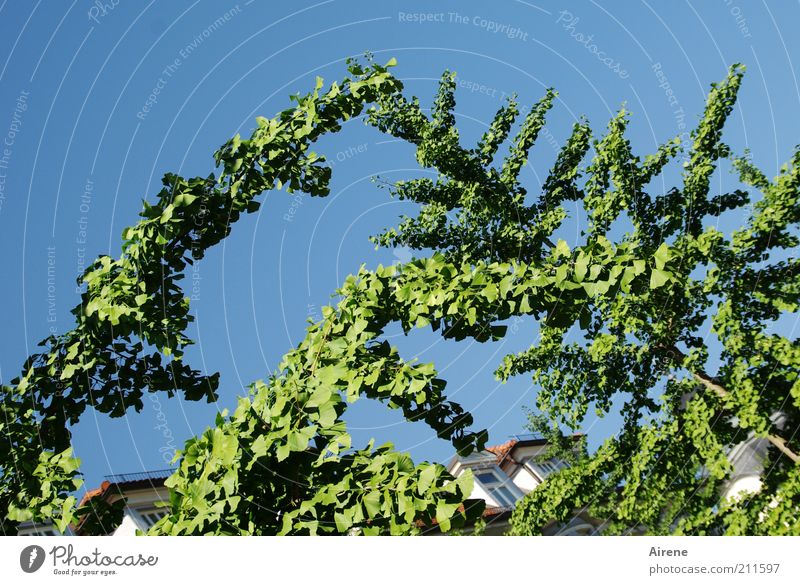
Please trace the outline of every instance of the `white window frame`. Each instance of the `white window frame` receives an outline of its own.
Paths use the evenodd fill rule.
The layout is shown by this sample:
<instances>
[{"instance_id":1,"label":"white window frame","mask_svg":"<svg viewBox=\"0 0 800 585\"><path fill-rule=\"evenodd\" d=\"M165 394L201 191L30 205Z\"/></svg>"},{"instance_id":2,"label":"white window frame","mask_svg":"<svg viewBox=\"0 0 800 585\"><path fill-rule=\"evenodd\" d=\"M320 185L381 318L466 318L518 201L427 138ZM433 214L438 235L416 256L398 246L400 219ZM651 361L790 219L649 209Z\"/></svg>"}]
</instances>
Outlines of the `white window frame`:
<instances>
[{"instance_id":1,"label":"white window frame","mask_svg":"<svg viewBox=\"0 0 800 585\"><path fill-rule=\"evenodd\" d=\"M534 471L535 474L543 481L547 476L564 468L565 464L561 461L555 458L550 458L540 462L536 461L538 456L532 456L527 462L527 466Z\"/></svg>"},{"instance_id":2,"label":"white window frame","mask_svg":"<svg viewBox=\"0 0 800 585\"><path fill-rule=\"evenodd\" d=\"M497 502L502 507L514 507L516 503L523 495L509 479L503 477L505 474L500 470L495 467L479 468L473 470L473 475L475 479L491 498ZM481 479L479 476L489 474L494 477L494 481L489 483ZM503 488L508 492L507 494L500 490Z\"/></svg>"},{"instance_id":3,"label":"white window frame","mask_svg":"<svg viewBox=\"0 0 800 585\"><path fill-rule=\"evenodd\" d=\"M588 523L583 523L565 527L555 535L560 536L590 536L596 534L596 528L592 525Z\"/></svg>"},{"instance_id":4,"label":"white window frame","mask_svg":"<svg viewBox=\"0 0 800 585\"><path fill-rule=\"evenodd\" d=\"M143 531L149 530L154 524L167 515L167 508L163 507L150 507L144 508L136 509L136 513L140 522ZM150 516L154 514L158 516L155 521L151 521Z\"/></svg>"},{"instance_id":5,"label":"white window frame","mask_svg":"<svg viewBox=\"0 0 800 585\"><path fill-rule=\"evenodd\" d=\"M54 525L47 523L44 523L33 526L28 526L18 531L17 536L62 536ZM62 535L69 535L69 529Z\"/></svg>"}]
</instances>

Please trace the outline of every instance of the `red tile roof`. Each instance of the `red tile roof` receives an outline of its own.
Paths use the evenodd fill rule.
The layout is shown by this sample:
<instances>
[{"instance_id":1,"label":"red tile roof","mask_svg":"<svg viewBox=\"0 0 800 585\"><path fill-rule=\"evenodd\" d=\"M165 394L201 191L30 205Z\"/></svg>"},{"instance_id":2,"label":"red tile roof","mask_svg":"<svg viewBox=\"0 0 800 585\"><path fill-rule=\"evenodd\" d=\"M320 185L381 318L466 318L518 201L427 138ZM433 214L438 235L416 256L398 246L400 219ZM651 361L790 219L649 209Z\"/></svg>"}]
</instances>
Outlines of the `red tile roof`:
<instances>
[{"instance_id":1,"label":"red tile roof","mask_svg":"<svg viewBox=\"0 0 800 585\"><path fill-rule=\"evenodd\" d=\"M88 490L82 497L78 506L79 507L83 505L91 499L95 497L103 494L108 488L111 484L107 481L103 481L100 487L92 490Z\"/></svg>"},{"instance_id":2,"label":"red tile roof","mask_svg":"<svg viewBox=\"0 0 800 585\"><path fill-rule=\"evenodd\" d=\"M499 445L494 446L486 447L486 450L494 454L499 462L516 446L519 441L515 439L513 439Z\"/></svg>"}]
</instances>

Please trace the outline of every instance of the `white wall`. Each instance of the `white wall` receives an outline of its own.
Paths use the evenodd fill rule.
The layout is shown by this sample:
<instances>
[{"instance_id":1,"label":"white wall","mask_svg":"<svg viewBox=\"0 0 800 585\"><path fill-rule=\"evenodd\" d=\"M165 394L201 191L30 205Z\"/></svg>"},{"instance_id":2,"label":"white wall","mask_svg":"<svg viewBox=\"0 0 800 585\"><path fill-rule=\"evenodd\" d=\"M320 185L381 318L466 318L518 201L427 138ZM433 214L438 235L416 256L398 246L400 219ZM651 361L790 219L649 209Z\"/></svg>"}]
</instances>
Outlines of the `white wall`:
<instances>
[{"instance_id":1,"label":"white wall","mask_svg":"<svg viewBox=\"0 0 800 585\"><path fill-rule=\"evenodd\" d=\"M148 488L125 493L126 505L122 522L118 528L113 534L115 536L136 536L136 530L144 530L147 528L139 516L136 510L151 510L157 507L157 503L164 502L168 502L169 496L168 489L162 486L157 488Z\"/></svg>"},{"instance_id":2,"label":"white wall","mask_svg":"<svg viewBox=\"0 0 800 585\"><path fill-rule=\"evenodd\" d=\"M744 476L733 480L725 490L723 499L735 499L745 492L756 493L760 491L762 484L761 479L757 476Z\"/></svg>"},{"instance_id":3,"label":"white wall","mask_svg":"<svg viewBox=\"0 0 800 585\"><path fill-rule=\"evenodd\" d=\"M136 531L141 528L136 523L136 522L131 515L130 509L126 508L123 519L120 525L113 534L113 536L136 536Z\"/></svg>"},{"instance_id":4,"label":"white wall","mask_svg":"<svg viewBox=\"0 0 800 585\"><path fill-rule=\"evenodd\" d=\"M501 505L498 502L492 498L490 494L481 486L476 479L473 483L473 488L472 492L468 498L475 499L483 499L488 507L497 507Z\"/></svg>"},{"instance_id":5,"label":"white wall","mask_svg":"<svg viewBox=\"0 0 800 585\"><path fill-rule=\"evenodd\" d=\"M540 484L539 480L525 465L519 469L515 475L511 478L513 482L523 493L527 494Z\"/></svg>"}]
</instances>

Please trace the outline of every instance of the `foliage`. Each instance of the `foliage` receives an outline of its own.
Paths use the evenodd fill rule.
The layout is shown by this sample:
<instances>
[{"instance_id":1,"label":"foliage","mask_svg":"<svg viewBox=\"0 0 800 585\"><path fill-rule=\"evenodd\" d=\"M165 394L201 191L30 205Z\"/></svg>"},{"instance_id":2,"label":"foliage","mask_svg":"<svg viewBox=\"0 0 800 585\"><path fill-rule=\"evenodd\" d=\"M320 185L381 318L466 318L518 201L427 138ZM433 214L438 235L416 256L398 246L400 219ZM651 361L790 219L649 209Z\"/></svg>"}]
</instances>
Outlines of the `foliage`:
<instances>
[{"instance_id":1,"label":"foliage","mask_svg":"<svg viewBox=\"0 0 800 585\"><path fill-rule=\"evenodd\" d=\"M0 429L10 440L0 448L0 509L7 510L5 524L52 517L70 522L78 467L68 450L70 428L89 405L114 417L141 406L143 392L183 392L188 399L215 399L219 381L183 364L190 305L178 285L184 269L227 235L240 214L258 209L257 194L281 186L319 196L327 195L331 169L309 147L318 137L365 110L369 125L414 145L420 166L434 169L438 177L400 181L388 187L393 195L419 204L419 213L374 237L376 245L412 247L427 254L406 264L360 271L342 284L338 305L327 307L269 380L256 382L231 415L219 415L215 426L185 445L177 473L168 479L171 512L150 531L155 534L223 534L414 533L436 521L445 532L475 517L481 507L462 505L471 490L471 475L452 478L440 465L418 464L389 445L354 449L342 418L347 404L365 396L402 411L407 420L423 420L462 454L484 447L486 432L470 432L471 415L445 397L445 384L431 364L406 363L381 335L389 324L399 323L405 332L428 327L447 338L486 341L502 338L509 318L531 315L538 323L539 338L527 351L506 357L496 372L501 379L528 372L539 388L537 406L554 439L562 427L577 430L592 406L602 414L621 404L623 428L594 453L576 450L570 467L555 474L517 506L512 521L515 534L538 533L550 520L567 520L578 507L603 520L606 532L799 533L797 446L800 352L796 341L769 332L772 322L797 308L800 290L796 260L800 150L771 182L747 158L735 157L720 139L743 75L738 65L712 90L683 166L683 185L653 196L644 190L682 150L677 138L640 159L625 136L629 113L622 109L597 141L584 120L575 124L538 196L530 196L519 176L557 94L549 89L506 146L520 110L513 98L501 108L475 148L463 148L455 121L454 75L444 74L430 116L401 93L402 85L383 66L350 64L350 79L295 99L297 105L260 124L248 140L235 136L215 154L220 176L186 179L168 174L156 203L146 205L139 223L123 232L123 254L116 260L102 256L87 270L74 331L45 340L46 352L30 357L21 377L5 388ZM731 472L727 450L751 434L771 441L761 493L721 503L719 494ZM743 183L763 194L754 205L744 190L713 195L710 180L721 159L731 159ZM568 215L567 203L585 212L589 224L573 248L556 236ZM730 209L749 213L745 226L726 236L708 221ZM716 376L706 373L717 345L720 353Z\"/></svg>"},{"instance_id":2,"label":"foliage","mask_svg":"<svg viewBox=\"0 0 800 585\"><path fill-rule=\"evenodd\" d=\"M118 498L111 501L104 497L91 497L76 509L75 513L79 523L75 526L76 532L83 536L102 536L112 534L120 525L123 519L127 501L121 493ZM118 490L116 486L112 489Z\"/></svg>"},{"instance_id":3,"label":"foliage","mask_svg":"<svg viewBox=\"0 0 800 585\"><path fill-rule=\"evenodd\" d=\"M466 324L479 323L495 337L502 334L501 322L510 317L534 315L539 338L527 351L506 357L496 373L501 380L529 372L537 386L538 426L549 430L556 448L567 451L561 428L579 429L590 407L602 415L619 407L623 420L620 432L591 454L570 448L571 466L553 476L517 506L512 520L513 534L536 534L553 519L564 521L586 506L608 533L799 533L797 479L800 391L798 342L770 331L778 318L797 311L800 294L797 226L800 215L800 149L771 182L745 157L736 157L722 141L722 129L735 104L744 68L735 64L724 81L713 86L681 167L683 184L653 195L646 191L683 149L677 137L641 159L625 137L629 114L623 109L610 121L605 135L594 141L585 121L576 122L538 196L530 197L518 177L555 96L550 89L525 118L502 163L491 165L501 144L507 140L518 109L513 99L500 110L475 149L462 149L452 119L454 76L445 74L429 120L416 103L394 94L391 106L372 113L372 123L382 130L416 144L419 164L438 170L437 178L401 181L389 187L394 195L419 203L419 213L374 238L377 244L435 251L434 258L456 266L471 265L488 303L466 308L461 303L476 293L465 288L444 314L459 313ZM727 501L720 498L733 471L727 455L733 445L759 436L770 442L762 491ZM742 189L713 194L710 180L721 160L730 160L742 184L761 193L752 205L750 194ZM586 215L587 225L573 247L555 237L568 215L567 204ZM716 218L732 209L744 217L741 227L726 235L715 226ZM450 333L460 325L433 320L432 327ZM705 371L718 362L715 376ZM448 291L447 280L435 285Z\"/></svg>"},{"instance_id":4,"label":"foliage","mask_svg":"<svg viewBox=\"0 0 800 585\"><path fill-rule=\"evenodd\" d=\"M258 210L257 194L277 186L318 196L327 195L331 169L308 147L324 133L339 131L341 122L360 115L365 105L403 88L384 66L350 64L351 77L323 92L320 78L313 93L295 97L296 105L270 120L258 118L258 127L249 139L232 138L214 155L221 174L187 179L168 173L155 204L145 203L141 221L123 231L122 255L116 260L104 255L92 264L79 282L87 287L73 313L77 323L73 331L43 341L46 351L28 358L21 376L3 389L3 415L0 430L8 439L0 448L0 509L5 510L4 532L21 521L55 519L61 528L75 520L73 496L67 495L80 485L77 461L70 456L70 428L88 407L119 417L131 407L141 410L143 392L183 392L187 400L216 399L219 375L206 376L183 363L184 348L191 343L184 332L193 318L178 282L187 266L203 258L206 249L224 239L241 213ZM285 374L253 385L252 399L242 399L232 418L219 417L218 426L187 444L178 475L171 478L173 514L156 530L163 533L226 533L247 534L373 531L412 532L436 518L443 529L468 519L461 506L472 488L469 475L455 481L440 465L414 465L407 455L394 452L389 445L353 450L341 416L348 402L363 396L380 399L414 419L422 419L462 451L483 444L485 433L465 433L472 418L457 405L442 399L444 385L431 365L406 364L388 344L374 340L395 314L378 302L387 294L392 268L370 280L348 281L354 292L374 300L375 309L345 304L338 313L326 307L326 324L312 329L303 344L284 359Z\"/></svg>"}]
</instances>

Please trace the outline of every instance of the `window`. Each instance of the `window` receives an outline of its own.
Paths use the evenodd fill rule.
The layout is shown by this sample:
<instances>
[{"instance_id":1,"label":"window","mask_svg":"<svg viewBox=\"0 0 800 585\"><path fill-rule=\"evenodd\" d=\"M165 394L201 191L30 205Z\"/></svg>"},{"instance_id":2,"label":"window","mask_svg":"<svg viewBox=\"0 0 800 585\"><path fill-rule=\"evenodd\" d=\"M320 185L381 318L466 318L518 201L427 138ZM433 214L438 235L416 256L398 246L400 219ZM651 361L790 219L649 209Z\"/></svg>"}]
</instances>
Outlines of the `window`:
<instances>
[{"instance_id":1,"label":"window","mask_svg":"<svg viewBox=\"0 0 800 585\"><path fill-rule=\"evenodd\" d=\"M162 518L166 515L166 509L162 508L157 509L141 510L140 509L139 513L145 525L145 529L149 529L151 527Z\"/></svg>"},{"instance_id":2,"label":"window","mask_svg":"<svg viewBox=\"0 0 800 585\"><path fill-rule=\"evenodd\" d=\"M52 528L42 528L38 530L30 530L23 532L18 533L17 536L59 536L59 533Z\"/></svg>"},{"instance_id":3,"label":"window","mask_svg":"<svg viewBox=\"0 0 800 585\"><path fill-rule=\"evenodd\" d=\"M17 536L59 536L61 533L56 530L54 526L49 526L45 523L44 525L22 528L17 532Z\"/></svg>"},{"instance_id":4,"label":"window","mask_svg":"<svg viewBox=\"0 0 800 585\"><path fill-rule=\"evenodd\" d=\"M591 524L585 523L565 527L556 535L563 536L592 536L595 532L595 528Z\"/></svg>"},{"instance_id":5,"label":"window","mask_svg":"<svg viewBox=\"0 0 800 585\"><path fill-rule=\"evenodd\" d=\"M500 506L511 507L515 504L517 498L514 492L506 485L504 480L493 470L486 470L475 474L475 477L480 483L487 490L491 496Z\"/></svg>"},{"instance_id":6,"label":"window","mask_svg":"<svg viewBox=\"0 0 800 585\"><path fill-rule=\"evenodd\" d=\"M550 458L545 460L537 461L535 456L529 460L529 465L531 465L537 473L539 475L543 478L550 474L555 472L562 468L563 464L558 460L554 458Z\"/></svg>"}]
</instances>

